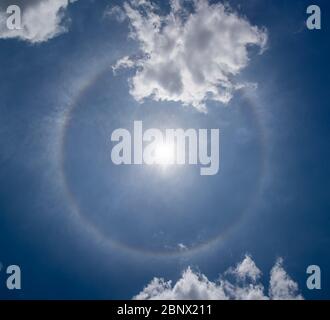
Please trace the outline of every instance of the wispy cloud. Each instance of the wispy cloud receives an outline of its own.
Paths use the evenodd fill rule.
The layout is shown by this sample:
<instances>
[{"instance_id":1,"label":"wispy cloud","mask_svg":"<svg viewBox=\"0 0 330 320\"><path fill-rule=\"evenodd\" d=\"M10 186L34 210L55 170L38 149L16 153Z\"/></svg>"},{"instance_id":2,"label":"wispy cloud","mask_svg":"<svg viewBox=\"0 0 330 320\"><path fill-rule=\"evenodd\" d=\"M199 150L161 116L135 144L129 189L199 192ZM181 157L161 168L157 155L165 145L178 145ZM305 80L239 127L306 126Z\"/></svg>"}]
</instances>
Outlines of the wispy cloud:
<instances>
[{"instance_id":1,"label":"wispy cloud","mask_svg":"<svg viewBox=\"0 0 330 320\"><path fill-rule=\"evenodd\" d=\"M265 294L265 290L264 286L260 281L262 273L250 256L246 255L244 259L235 267L228 270L216 281L211 281L204 275L194 271L189 267L183 272L181 277L173 286L171 281L166 281L161 278L155 278L137 295L132 299L141 300L227 300L231 299L238 300L290 300L303 299L302 295L298 292L298 284L292 280L283 267L283 260L279 258L272 269L271 268L268 294Z\"/></svg>"},{"instance_id":2,"label":"wispy cloud","mask_svg":"<svg viewBox=\"0 0 330 320\"><path fill-rule=\"evenodd\" d=\"M113 18L114 18L119 22L121 23L125 21L127 17L124 10L120 6L116 5L114 6L108 6L105 11L104 13L104 17Z\"/></svg>"},{"instance_id":3,"label":"wispy cloud","mask_svg":"<svg viewBox=\"0 0 330 320\"><path fill-rule=\"evenodd\" d=\"M267 39L267 31L263 28L259 28L250 24L248 20L232 10L229 6L221 3L210 5L207 0L193 0L193 8L189 9L184 0L170 0L170 13L162 15L161 10L148 0L132 0L124 3L122 12L118 7L109 12L120 16L122 22L124 11L131 26L131 37L139 43L142 58L123 58L113 67L115 69L136 67L136 73L130 81L130 93L139 102L148 97L158 101L176 101L186 105L190 105L201 111L206 111L205 101L209 99L223 103L228 103L231 99L235 90L242 88L247 84L235 82L235 78L249 63L248 46L253 45L259 47L261 54L266 47Z\"/></svg>"}]
</instances>

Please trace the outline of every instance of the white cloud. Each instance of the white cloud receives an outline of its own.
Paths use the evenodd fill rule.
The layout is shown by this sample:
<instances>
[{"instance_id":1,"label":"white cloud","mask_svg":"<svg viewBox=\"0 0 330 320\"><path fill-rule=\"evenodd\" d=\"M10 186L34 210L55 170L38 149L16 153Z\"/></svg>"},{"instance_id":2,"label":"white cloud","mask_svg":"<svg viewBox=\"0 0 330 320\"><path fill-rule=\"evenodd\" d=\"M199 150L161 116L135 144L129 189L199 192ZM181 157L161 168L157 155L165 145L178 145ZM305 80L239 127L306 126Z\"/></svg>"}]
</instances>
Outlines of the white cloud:
<instances>
[{"instance_id":1,"label":"white cloud","mask_svg":"<svg viewBox=\"0 0 330 320\"><path fill-rule=\"evenodd\" d=\"M182 251L188 250L188 247L182 243L179 243L178 246L178 248Z\"/></svg>"},{"instance_id":2,"label":"white cloud","mask_svg":"<svg viewBox=\"0 0 330 320\"><path fill-rule=\"evenodd\" d=\"M120 6L116 5L114 6L108 6L105 11L104 16L107 17L111 18L114 17L117 21L121 23L125 21L127 17L124 11Z\"/></svg>"},{"instance_id":3,"label":"white cloud","mask_svg":"<svg viewBox=\"0 0 330 320\"><path fill-rule=\"evenodd\" d=\"M116 64L112 66L112 68L115 75L117 73L115 72L119 69L124 68L130 68L134 67L135 64L134 63L127 55L116 62Z\"/></svg>"},{"instance_id":4,"label":"white cloud","mask_svg":"<svg viewBox=\"0 0 330 320\"><path fill-rule=\"evenodd\" d=\"M170 11L167 15L160 15L160 9L147 0L132 0L124 3L123 7L131 26L131 35L139 44L142 58L131 58L130 63L126 60L126 64L117 64L114 68L136 66L135 76L130 81L130 93L139 102L148 97L158 101L176 101L186 105L191 105L201 111L206 111L205 101L209 99L223 103L228 103L231 99L235 90L242 88L245 84L235 82L235 77L249 64L248 47L252 45L261 48L261 53L265 49L267 41L267 31L251 25L247 19L238 15L227 5L220 3L210 5L207 0L193 0L193 10L188 11L184 0L172 0Z\"/></svg>"},{"instance_id":5,"label":"white cloud","mask_svg":"<svg viewBox=\"0 0 330 320\"><path fill-rule=\"evenodd\" d=\"M237 265L235 269L229 269L228 273L231 273L244 280L249 278L255 282L261 275L261 271L258 268L255 263L249 255L246 255L245 259L240 263Z\"/></svg>"},{"instance_id":6,"label":"white cloud","mask_svg":"<svg viewBox=\"0 0 330 320\"><path fill-rule=\"evenodd\" d=\"M291 299L295 298L298 299L302 299L301 295L297 294L298 290L298 284L293 281L282 267L283 261L282 259L278 259L278 260L274 266L271 271L270 285L269 294L272 299L276 300Z\"/></svg>"},{"instance_id":7,"label":"white cloud","mask_svg":"<svg viewBox=\"0 0 330 320\"><path fill-rule=\"evenodd\" d=\"M5 0L0 3L0 39L16 38L33 43L40 43L49 40L62 33L67 31L67 27L64 20L65 14L65 10L70 3L77 1L78 0L16 0L14 3L21 8L22 20L22 25L20 30L10 30L7 28L6 21L7 17L6 12L7 7L14 2L13 1Z\"/></svg>"},{"instance_id":8,"label":"white cloud","mask_svg":"<svg viewBox=\"0 0 330 320\"><path fill-rule=\"evenodd\" d=\"M190 299L195 300L210 299L208 300L221 299L225 299L226 297L222 287L217 285L216 283L211 282L203 275L195 273L189 268L183 272L181 279L172 287L171 281L166 282L162 279L154 278L148 286L133 299L139 300L188 300Z\"/></svg>"},{"instance_id":9,"label":"white cloud","mask_svg":"<svg viewBox=\"0 0 330 320\"><path fill-rule=\"evenodd\" d=\"M280 300L287 299L304 299L298 292L298 285L291 279L283 268L281 258L277 261L270 274L269 291L269 296L265 295L264 285L260 282L261 272L257 267L251 257L247 255L242 262L238 264L235 268L230 268L218 281L212 282L203 274L195 272L189 267L184 271L180 279L173 286L171 281L166 281L160 278L155 278L137 295L132 299L141 300L226 300L230 299L241 300L261 300L276 299ZM229 276L233 277L233 281L228 280Z\"/></svg>"}]
</instances>

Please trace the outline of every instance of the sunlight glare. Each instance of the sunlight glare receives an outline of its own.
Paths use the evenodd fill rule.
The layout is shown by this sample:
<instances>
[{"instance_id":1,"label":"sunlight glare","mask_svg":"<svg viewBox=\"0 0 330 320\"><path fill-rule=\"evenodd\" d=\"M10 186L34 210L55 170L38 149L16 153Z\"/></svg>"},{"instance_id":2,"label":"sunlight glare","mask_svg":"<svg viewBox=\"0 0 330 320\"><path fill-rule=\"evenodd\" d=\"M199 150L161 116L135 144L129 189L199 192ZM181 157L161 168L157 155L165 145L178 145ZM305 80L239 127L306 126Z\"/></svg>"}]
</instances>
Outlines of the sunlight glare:
<instances>
[{"instance_id":1,"label":"sunlight glare","mask_svg":"<svg viewBox=\"0 0 330 320\"><path fill-rule=\"evenodd\" d=\"M168 165L173 165L175 160L175 149L173 144L165 143L158 145L155 150L155 159L156 164L167 166Z\"/></svg>"}]
</instances>

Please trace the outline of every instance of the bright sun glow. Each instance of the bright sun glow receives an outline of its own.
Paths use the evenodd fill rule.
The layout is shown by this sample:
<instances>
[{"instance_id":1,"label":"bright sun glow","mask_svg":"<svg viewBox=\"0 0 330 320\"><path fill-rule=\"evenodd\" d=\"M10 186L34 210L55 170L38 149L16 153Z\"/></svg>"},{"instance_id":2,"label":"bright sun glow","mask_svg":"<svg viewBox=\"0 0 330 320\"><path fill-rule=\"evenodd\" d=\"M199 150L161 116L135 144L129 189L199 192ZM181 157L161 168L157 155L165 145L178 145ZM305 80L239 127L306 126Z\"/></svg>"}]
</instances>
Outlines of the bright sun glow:
<instances>
[{"instance_id":1,"label":"bright sun glow","mask_svg":"<svg viewBox=\"0 0 330 320\"><path fill-rule=\"evenodd\" d=\"M175 151L174 144L164 143L158 145L155 150L155 159L156 164L164 165L165 166L169 165L174 164L175 158Z\"/></svg>"}]
</instances>

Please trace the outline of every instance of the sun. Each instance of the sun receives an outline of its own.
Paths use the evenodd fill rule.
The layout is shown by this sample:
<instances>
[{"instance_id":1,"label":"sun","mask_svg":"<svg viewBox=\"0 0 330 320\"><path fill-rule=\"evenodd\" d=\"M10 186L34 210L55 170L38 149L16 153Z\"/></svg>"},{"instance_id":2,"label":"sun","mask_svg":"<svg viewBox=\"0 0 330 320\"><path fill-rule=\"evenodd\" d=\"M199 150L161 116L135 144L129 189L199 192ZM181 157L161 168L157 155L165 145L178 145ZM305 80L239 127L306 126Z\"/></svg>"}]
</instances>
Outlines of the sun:
<instances>
[{"instance_id":1,"label":"sun","mask_svg":"<svg viewBox=\"0 0 330 320\"><path fill-rule=\"evenodd\" d=\"M171 165L173 165L175 161L175 149L174 144L168 143L160 143L162 144L158 144L155 149L155 163L158 165L166 166Z\"/></svg>"}]
</instances>

